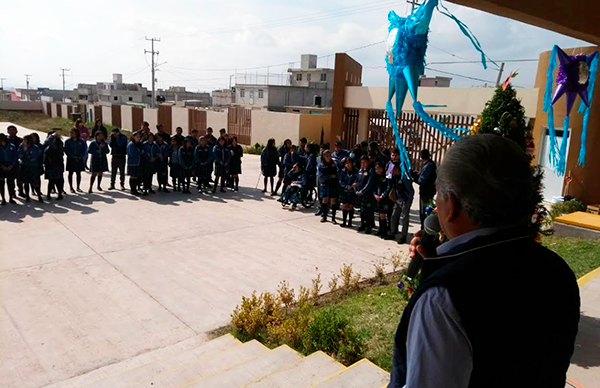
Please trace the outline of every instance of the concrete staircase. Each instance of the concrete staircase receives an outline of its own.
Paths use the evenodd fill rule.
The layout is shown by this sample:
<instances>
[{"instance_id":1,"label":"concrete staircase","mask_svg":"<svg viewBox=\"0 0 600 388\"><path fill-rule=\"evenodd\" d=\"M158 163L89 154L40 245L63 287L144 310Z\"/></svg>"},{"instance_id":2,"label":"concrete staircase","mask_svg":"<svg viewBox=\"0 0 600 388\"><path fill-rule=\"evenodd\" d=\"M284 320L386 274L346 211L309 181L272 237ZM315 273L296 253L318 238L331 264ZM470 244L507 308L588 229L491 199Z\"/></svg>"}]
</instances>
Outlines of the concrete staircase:
<instances>
[{"instance_id":1,"label":"concrete staircase","mask_svg":"<svg viewBox=\"0 0 600 388\"><path fill-rule=\"evenodd\" d=\"M199 339L191 340L173 347L141 355L132 359L104 367L62 382L51 384L45 388L180 388L186 387L235 388L239 387L256 388L342 388L381 388L386 386L389 379L389 374L369 361L364 359L347 368L322 352L317 352L305 357L289 347L284 345L272 350L256 341L242 343L229 334L201 344Z\"/></svg>"}]
</instances>

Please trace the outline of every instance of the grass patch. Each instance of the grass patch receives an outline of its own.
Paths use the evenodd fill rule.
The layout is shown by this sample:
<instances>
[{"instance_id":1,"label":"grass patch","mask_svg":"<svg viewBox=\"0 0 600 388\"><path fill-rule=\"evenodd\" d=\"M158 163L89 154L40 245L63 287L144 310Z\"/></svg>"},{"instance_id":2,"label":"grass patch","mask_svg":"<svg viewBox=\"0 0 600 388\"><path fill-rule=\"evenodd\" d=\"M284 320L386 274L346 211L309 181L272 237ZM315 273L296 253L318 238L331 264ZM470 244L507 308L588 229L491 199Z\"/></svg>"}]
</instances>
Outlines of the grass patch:
<instances>
[{"instance_id":1,"label":"grass patch","mask_svg":"<svg viewBox=\"0 0 600 388\"><path fill-rule=\"evenodd\" d=\"M349 320L365 344L365 357L386 370L390 371L392 364L394 334L403 311L407 303L394 282L394 284L367 287L358 292L336 302L333 301L317 308L317 311L324 309L332 309Z\"/></svg>"},{"instance_id":2,"label":"grass patch","mask_svg":"<svg viewBox=\"0 0 600 388\"><path fill-rule=\"evenodd\" d=\"M0 111L0 122L10 122L17 125L25 127L32 130L48 133L55 128L61 128L61 135L68 137L70 130L74 125L74 122L69 119L63 118L53 118L41 112L28 112L6 111ZM107 124L103 124L109 133L111 132L114 126ZM91 131L95 123L89 122L85 126ZM130 136L130 131L124 130L120 131L126 135Z\"/></svg>"},{"instance_id":3,"label":"grass patch","mask_svg":"<svg viewBox=\"0 0 600 388\"><path fill-rule=\"evenodd\" d=\"M560 255L568 264L578 278L599 267L600 267L600 240L596 240L575 238L570 238L551 236L545 236L542 240L543 245Z\"/></svg>"}]
</instances>

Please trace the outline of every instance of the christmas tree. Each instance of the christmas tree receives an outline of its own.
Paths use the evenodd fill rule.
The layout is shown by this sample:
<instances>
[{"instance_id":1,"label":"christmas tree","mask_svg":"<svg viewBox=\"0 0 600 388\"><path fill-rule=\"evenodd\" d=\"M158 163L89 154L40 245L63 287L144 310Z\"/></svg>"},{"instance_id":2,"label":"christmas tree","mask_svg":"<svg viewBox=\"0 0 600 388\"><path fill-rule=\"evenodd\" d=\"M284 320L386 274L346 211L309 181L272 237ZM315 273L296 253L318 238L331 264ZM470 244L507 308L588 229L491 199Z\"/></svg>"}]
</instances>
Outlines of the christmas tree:
<instances>
[{"instance_id":1,"label":"christmas tree","mask_svg":"<svg viewBox=\"0 0 600 388\"><path fill-rule=\"evenodd\" d=\"M525 110L517 98L515 89L508 83L505 89L501 86L497 87L492 99L487 102L481 116L481 123L478 129L478 133L493 133L509 138L514 141L525 150L526 144L526 138L529 132L525 119Z\"/></svg>"}]
</instances>

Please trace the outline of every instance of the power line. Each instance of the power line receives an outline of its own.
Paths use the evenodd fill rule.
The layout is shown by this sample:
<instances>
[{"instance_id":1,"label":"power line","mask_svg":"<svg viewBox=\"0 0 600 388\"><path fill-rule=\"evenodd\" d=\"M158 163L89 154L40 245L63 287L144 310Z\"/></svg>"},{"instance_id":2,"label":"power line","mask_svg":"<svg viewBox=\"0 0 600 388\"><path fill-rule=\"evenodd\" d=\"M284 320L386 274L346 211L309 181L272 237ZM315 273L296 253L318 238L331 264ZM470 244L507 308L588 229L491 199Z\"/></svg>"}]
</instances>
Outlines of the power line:
<instances>
[{"instance_id":1,"label":"power line","mask_svg":"<svg viewBox=\"0 0 600 388\"><path fill-rule=\"evenodd\" d=\"M178 37L202 34L202 33L213 34L218 34L239 31L249 31L286 26L311 22L326 20L339 17L352 15L379 10L395 5L396 1L385 0L383 1L376 1L362 4L324 11L298 16L277 19L265 22L257 23L240 27L239 26L205 30L187 34L174 35L169 37Z\"/></svg>"},{"instance_id":2,"label":"power line","mask_svg":"<svg viewBox=\"0 0 600 388\"><path fill-rule=\"evenodd\" d=\"M243 68L192 68L170 65L168 66L172 68L192 71L201 72L206 72L213 71L217 72L222 71L242 71L263 69L273 67L288 66L292 64L298 63L301 61L288 61L283 63L260 66L251 67ZM344 53L360 50L378 45L387 42L384 40L372 43L342 51ZM321 59L335 55L335 53L321 56L317 59Z\"/></svg>"},{"instance_id":3,"label":"power line","mask_svg":"<svg viewBox=\"0 0 600 388\"><path fill-rule=\"evenodd\" d=\"M491 84L495 84L495 82L478 78L463 75L455 73L443 71L431 68L427 66L426 65L425 69L443 74L452 75L457 77L469 79L477 81Z\"/></svg>"},{"instance_id":4,"label":"power line","mask_svg":"<svg viewBox=\"0 0 600 388\"><path fill-rule=\"evenodd\" d=\"M477 60L471 61L468 60L464 61L449 61L431 62L427 63L429 64L437 65L458 64L471 64L469 63L477 64L481 63L481 60ZM539 59L499 59L495 61L508 63L519 62L539 62Z\"/></svg>"}]
</instances>

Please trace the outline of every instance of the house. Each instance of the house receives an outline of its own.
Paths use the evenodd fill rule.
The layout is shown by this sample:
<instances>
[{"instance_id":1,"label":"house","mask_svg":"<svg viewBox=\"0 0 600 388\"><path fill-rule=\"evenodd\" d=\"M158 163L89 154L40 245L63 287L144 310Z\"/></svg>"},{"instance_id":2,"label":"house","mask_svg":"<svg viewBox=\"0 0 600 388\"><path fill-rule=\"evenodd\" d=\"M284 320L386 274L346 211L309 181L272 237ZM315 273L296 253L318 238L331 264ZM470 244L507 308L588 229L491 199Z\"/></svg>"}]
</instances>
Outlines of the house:
<instances>
[{"instance_id":1,"label":"house","mask_svg":"<svg viewBox=\"0 0 600 388\"><path fill-rule=\"evenodd\" d=\"M446 77L442 77L438 76L434 77L428 77L422 74L419 78L419 86L422 87L450 87L450 85L452 78Z\"/></svg>"},{"instance_id":2,"label":"house","mask_svg":"<svg viewBox=\"0 0 600 388\"><path fill-rule=\"evenodd\" d=\"M210 93L206 92L195 92L187 91L185 87L181 86L172 86L167 89L158 89L156 93L158 102L173 102L177 105L207 107L212 105L212 99Z\"/></svg>"},{"instance_id":3,"label":"house","mask_svg":"<svg viewBox=\"0 0 600 388\"><path fill-rule=\"evenodd\" d=\"M74 91L77 101L81 103L92 102L102 102L114 104L126 104L130 103L139 104L145 104L150 103L152 96L148 89L137 83L124 83L122 74L114 73L112 82L98 82L95 84L78 84L78 87Z\"/></svg>"}]
</instances>

